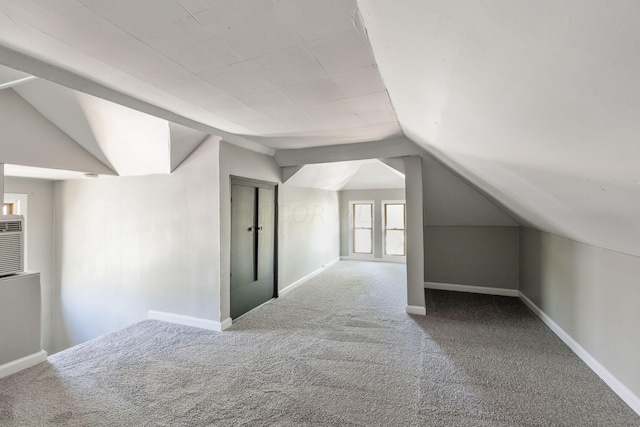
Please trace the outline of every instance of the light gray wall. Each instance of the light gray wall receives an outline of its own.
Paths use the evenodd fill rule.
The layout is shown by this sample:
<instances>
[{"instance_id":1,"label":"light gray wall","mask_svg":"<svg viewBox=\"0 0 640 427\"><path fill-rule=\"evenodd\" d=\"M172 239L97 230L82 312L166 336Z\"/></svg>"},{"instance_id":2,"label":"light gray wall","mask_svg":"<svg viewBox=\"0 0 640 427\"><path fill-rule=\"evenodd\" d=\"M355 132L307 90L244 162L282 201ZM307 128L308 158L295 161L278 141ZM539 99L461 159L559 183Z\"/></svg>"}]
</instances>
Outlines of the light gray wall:
<instances>
[{"instance_id":1,"label":"light gray wall","mask_svg":"<svg viewBox=\"0 0 640 427\"><path fill-rule=\"evenodd\" d=\"M440 227L425 227L425 282L431 282L513 289L518 289L519 249L518 243L519 237L519 227L502 227L488 226L484 227L470 226L442 226Z\"/></svg>"},{"instance_id":2,"label":"light gray wall","mask_svg":"<svg viewBox=\"0 0 640 427\"><path fill-rule=\"evenodd\" d=\"M339 192L340 204L340 256L350 256L350 250L349 242L351 233L349 229L349 202L370 200L374 201L374 252L373 257L379 259L383 259L383 234L382 211L382 200L405 200L405 191L403 187L398 189L382 189L360 190L344 190Z\"/></svg>"},{"instance_id":3,"label":"light gray wall","mask_svg":"<svg viewBox=\"0 0 640 427\"><path fill-rule=\"evenodd\" d=\"M518 224L509 216L484 195L456 176L432 158L423 156L424 216L425 272L425 281L431 282L514 289L518 287Z\"/></svg>"},{"instance_id":4,"label":"light gray wall","mask_svg":"<svg viewBox=\"0 0 640 427\"><path fill-rule=\"evenodd\" d=\"M423 157L424 215L424 224L431 226L455 226L459 225L472 226L519 226L516 222L485 196L456 176L431 157Z\"/></svg>"},{"instance_id":5,"label":"light gray wall","mask_svg":"<svg viewBox=\"0 0 640 427\"><path fill-rule=\"evenodd\" d=\"M405 158L406 229L407 237L406 241L407 249L406 261L407 265L407 305L411 307L411 311L416 312L420 310L424 313L425 305L424 278L424 240L423 229L424 225L422 208L424 195L423 182L423 166L420 156L409 156Z\"/></svg>"},{"instance_id":6,"label":"light gray wall","mask_svg":"<svg viewBox=\"0 0 640 427\"><path fill-rule=\"evenodd\" d=\"M338 194L333 191L298 188L280 185L278 191L279 222L278 237L278 288L282 289L299 279L316 270L339 256ZM226 320L229 316L230 282L229 278L230 268L230 175L237 176L281 184L282 170L276 163L273 157L244 149L222 141L220 147L220 248L221 320Z\"/></svg>"},{"instance_id":7,"label":"light gray wall","mask_svg":"<svg viewBox=\"0 0 640 427\"><path fill-rule=\"evenodd\" d=\"M22 274L6 277L0 279L0 365L7 363L41 351L41 304L39 274Z\"/></svg>"},{"instance_id":8,"label":"light gray wall","mask_svg":"<svg viewBox=\"0 0 640 427\"><path fill-rule=\"evenodd\" d=\"M522 227L520 239L520 291L531 300L599 362L636 395L640 397L640 370L637 365L640 352L640 290L640 258L633 256L577 242L552 234Z\"/></svg>"},{"instance_id":9,"label":"light gray wall","mask_svg":"<svg viewBox=\"0 0 640 427\"><path fill-rule=\"evenodd\" d=\"M219 261L218 140L209 137L173 174L59 182L55 184L56 262L60 291L60 308L56 327L56 348L60 350L147 318L148 310L163 311L218 321L220 317L219 306Z\"/></svg>"},{"instance_id":10,"label":"light gray wall","mask_svg":"<svg viewBox=\"0 0 640 427\"><path fill-rule=\"evenodd\" d=\"M279 234L280 242L280 252L279 261L280 271L279 290L284 288L339 257L339 203L338 192L334 191L292 187L285 184L280 189L281 198Z\"/></svg>"},{"instance_id":11,"label":"light gray wall","mask_svg":"<svg viewBox=\"0 0 640 427\"><path fill-rule=\"evenodd\" d=\"M43 349L50 353L54 351L54 333L55 311L58 299L57 287L55 285L54 262L54 193L52 181L36 179L5 177L5 189L6 193L28 194L28 206L26 230L27 234L27 255L26 259L29 271L40 272L42 304L42 333Z\"/></svg>"}]
</instances>

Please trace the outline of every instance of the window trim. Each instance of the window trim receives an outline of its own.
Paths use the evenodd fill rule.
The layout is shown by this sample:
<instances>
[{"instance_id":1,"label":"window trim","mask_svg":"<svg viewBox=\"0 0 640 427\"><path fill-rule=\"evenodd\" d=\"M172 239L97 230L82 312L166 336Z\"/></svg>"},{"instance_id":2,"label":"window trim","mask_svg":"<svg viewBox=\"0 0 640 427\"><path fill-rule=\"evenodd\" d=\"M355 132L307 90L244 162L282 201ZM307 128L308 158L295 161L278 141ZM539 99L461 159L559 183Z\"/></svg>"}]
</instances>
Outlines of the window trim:
<instances>
[{"instance_id":1,"label":"window trim","mask_svg":"<svg viewBox=\"0 0 640 427\"><path fill-rule=\"evenodd\" d=\"M382 225L382 257L387 259L400 260L406 260L407 246L406 238L407 236L407 230L406 217L407 213L406 200L382 200L381 203ZM386 252L386 237L387 229L386 225L387 221L386 214L386 205L394 205L397 204L404 204L404 216L405 214L404 223L404 255L388 255Z\"/></svg>"},{"instance_id":2,"label":"window trim","mask_svg":"<svg viewBox=\"0 0 640 427\"><path fill-rule=\"evenodd\" d=\"M375 254L375 217L376 219L375 209L376 209L374 200L353 200L349 202L349 256L352 257L367 259L374 258ZM354 235L355 231L354 224L354 206L360 204L370 204L372 208L371 211L371 253L362 253L354 252Z\"/></svg>"}]
</instances>

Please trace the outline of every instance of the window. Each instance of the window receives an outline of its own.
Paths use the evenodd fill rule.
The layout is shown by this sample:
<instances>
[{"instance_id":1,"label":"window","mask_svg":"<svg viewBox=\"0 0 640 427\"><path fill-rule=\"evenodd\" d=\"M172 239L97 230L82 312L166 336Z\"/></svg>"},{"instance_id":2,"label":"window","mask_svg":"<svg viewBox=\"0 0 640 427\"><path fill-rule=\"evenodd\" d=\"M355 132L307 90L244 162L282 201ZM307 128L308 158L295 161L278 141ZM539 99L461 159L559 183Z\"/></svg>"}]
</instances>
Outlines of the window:
<instances>
[{"instance_id":1,"label":"window","mask_svg":"<svg viewBox=\"0 0 640 427\"><path fill-rule=\"evenodd\" d=\"M373 202L352 202L352 230L353 234L352 239L352 252L355 254L373 254Z\"/></svg>"},{"instance_id":2,"label":"window","mask_svg":"<svg viewBox=\"0 0 640 427\"><path fill-rule=\"evenodd\" d=\"M383 202L384 228L384 255L389 256L406 256L405 246L405 239L406 235L405 224L405 202L390 202Z\"/></svg>"},{"instance_id":3,"label":"window","mask_svg":"<svg viewBox=\"0 0 640 427\"><path fill-rule=\"evenodd\" d=\"M2 214L5 215L12 215L17 214L16 204L11 202L5 202L3 206L3 209Z\"/></svg>"}]
</instances>

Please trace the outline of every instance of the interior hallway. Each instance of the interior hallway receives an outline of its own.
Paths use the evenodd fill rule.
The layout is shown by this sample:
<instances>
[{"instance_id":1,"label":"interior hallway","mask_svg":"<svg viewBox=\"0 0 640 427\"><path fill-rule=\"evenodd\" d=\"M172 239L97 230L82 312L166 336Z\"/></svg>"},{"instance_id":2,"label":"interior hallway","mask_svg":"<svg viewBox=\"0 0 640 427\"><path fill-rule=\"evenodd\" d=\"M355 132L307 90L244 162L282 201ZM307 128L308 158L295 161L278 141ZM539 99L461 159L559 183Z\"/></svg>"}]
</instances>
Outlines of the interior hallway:
<instances>
[{"instance_id":1,"label":"interior hallway","mask_svg":"<svg viewBox=\"0 0 640 427\"><path fill-rule=\"evenodd\" d=\"M437 425L499 426L528 425L638 425L638 417L534 315L518 299L428 290L427 317L405 315L405 265L343 260L287 294L246 315L223 333L155 321L146 321L58 353L44 363L0 380L0 424L4 426L75 425L292 425L338 425L342 426Z\"/></svg>"}]
</instances>

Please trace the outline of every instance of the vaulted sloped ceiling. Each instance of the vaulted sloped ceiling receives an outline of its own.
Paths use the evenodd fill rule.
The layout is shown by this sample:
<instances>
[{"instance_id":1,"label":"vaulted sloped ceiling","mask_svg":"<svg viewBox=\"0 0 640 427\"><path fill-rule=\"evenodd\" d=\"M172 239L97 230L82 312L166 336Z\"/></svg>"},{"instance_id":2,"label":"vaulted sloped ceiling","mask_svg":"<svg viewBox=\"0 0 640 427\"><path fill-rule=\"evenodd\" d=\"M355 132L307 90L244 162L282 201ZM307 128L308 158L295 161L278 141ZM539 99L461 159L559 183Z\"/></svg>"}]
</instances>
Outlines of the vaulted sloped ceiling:
<instances>
[{"instance_id":1,"label":"vaulted sloped ceiling","mask_svg":"<svg viewBox=\"0 0 640 427\"><path fill-rule=\"evenodd\" d=\"M0 62L17 69L202 132L217 135L237 144L271 153L275 150L297 149L381 140L400 141L406 136L526 221L536 227L594 245L640 256L640 146L637 142L640 131L640 3L634 0L539 0L357 0L285 0L0 0ZM172 128L166 131L184 141L185 147L198 144L187 132Z\"/></svg>"},{"instance_id":2,"label":"vaulted sloped ceiling","mask_svg":"<svg viewBox=\"0 0 640 427\"><path fill-rule=\"evenodd\" d=\"M486 191L527 221L545 230L587 243L640 256L640 91L640 3L631 0L603 1L596 0L538 1L495 0L478 2L458 0L358 0L380 69L405 134Z\"/></svg>"}]
</instances>

